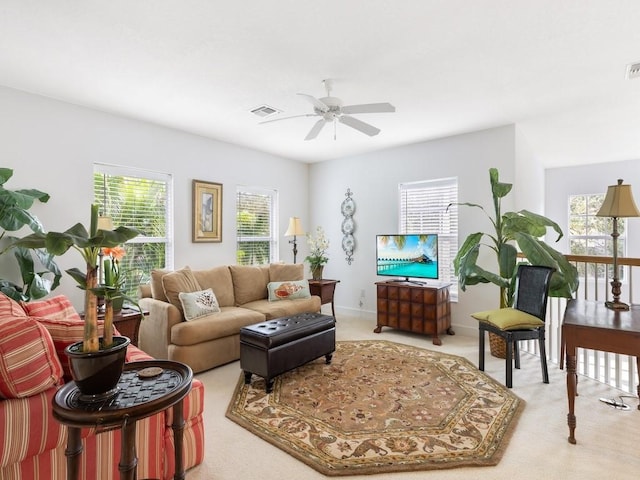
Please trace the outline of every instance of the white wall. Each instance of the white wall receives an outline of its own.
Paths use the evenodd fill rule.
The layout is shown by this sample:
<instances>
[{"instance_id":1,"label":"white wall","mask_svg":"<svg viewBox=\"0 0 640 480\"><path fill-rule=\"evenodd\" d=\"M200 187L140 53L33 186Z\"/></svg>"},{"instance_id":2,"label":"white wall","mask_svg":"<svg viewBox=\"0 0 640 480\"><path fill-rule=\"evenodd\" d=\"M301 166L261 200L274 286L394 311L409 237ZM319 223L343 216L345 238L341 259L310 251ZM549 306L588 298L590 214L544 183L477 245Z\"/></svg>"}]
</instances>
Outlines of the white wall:
<instances>
[{"instance_id":1,"label":"white wall","mask_svg":"<svg viewBox=\"0 0 640 480\"><path fill-rule=\"evenodd\" d=\"M147 123L128 119L105 113L6 88L0 87L0 165L14 169L14 176L6 186L11 189L36 188L51 194L51 199L47 204L34 206L33 211L49 231L61 231L80 221L86 225L89 219L89 206L93 200L92 171L94 162L129 166L173 174L175 219L174 231L175 245L175 268L189 265L193 268L204 268L226 263L235 263L235 187L240 184L275 188L279 191L280 223L278 230L284 234L289 216L308 218L308 195L309 165ZM223 183L223 243L191 243L192 179ZM72 279L65 274L62 287L54 292L68 294L77 307L82 305L82 296ZM82 267L79 253L69 252L58 262L62 268ZM281 237L280 258L292 262L291 246ZM302 254L306 255L306 246L301 246Z\"/></svg>"},{"instance_id":2,"label":"white wall","mask_svg":"<svg viewBox=\"0 0 640 480\"><path fill-rule=\"evenodd\" d=\"M569 195L606 193L608 185L616 185L618 179L623 179L625 184L631 184L635 202L640 208L640 160L629 160L625 161L549 169L545 173L545 181L547 193L545 200L545 210L548 216L553 219L561 225L568 225L568 199ZM631 218L627 221L629 238L640 238L640 219ZM640 242L630 242L628 246L627 255L633 257L640 257ZM562 252L568 252L569 248L566 235L558 244Z\"/></svg>"},{"instance_id":3,"label":"white wall","mask_svg":"<svg viewBox=\"0 0 640 480\"><path fill-rule=\"evenodd\" d=\"M398 183L458 176L460 202L481 203L491 214L493 210L488 171L490 167L497 167L504 182L513 181L515 170L514 126L507 126L331 161L313 164L310 173L310 198L311 218L303 219L308 231L321 224L330 239L329 262L325 268L324 277L342 280L336 290L336 306L345 311L358 312L372 319L372 330L375 325L376 296L374 283L384 279L375 274L375 234L399 231ZM472 287L461 293L458 304L453 304L453 326L468 330L468 334L477 334L477 327L469 317L470 312L498 307L498 287L481 285ZM354 218L356 226L355 238L357 243L352 264L348 265L341 247L341 203L348 187L352 190L356 205ZM459 211L459 238L461 243L471 232L489 230L491 226L487 218L480 214L478 209L461 207ZM481 260L495 271L493 257L486 251ZM504 208L513 209L513 199L511 195L504 200ZM364 308L358 307L361 290L365 291Z\"/></svg>"}]
</instances>

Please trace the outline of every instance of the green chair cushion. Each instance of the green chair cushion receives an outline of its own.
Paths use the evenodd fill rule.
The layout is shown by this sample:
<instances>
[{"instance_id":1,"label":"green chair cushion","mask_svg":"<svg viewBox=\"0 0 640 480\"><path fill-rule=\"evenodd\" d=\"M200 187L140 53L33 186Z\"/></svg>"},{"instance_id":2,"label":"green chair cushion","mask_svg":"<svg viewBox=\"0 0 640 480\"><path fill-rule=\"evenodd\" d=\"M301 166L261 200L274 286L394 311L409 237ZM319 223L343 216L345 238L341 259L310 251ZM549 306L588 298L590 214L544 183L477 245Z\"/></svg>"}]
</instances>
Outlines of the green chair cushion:
<instances>
[{"instance_id":1,"label":"green chair cushion","mask_svg":"<svg viewBox=\"0 0 640 480\"><path fill-rule=\"evenodd\" d=\"M512 308L498 309L473 313L471 316L477 320L490 323L503 330L509 330L532 329L544 325L544 322L537 317L522 311Z\"/></svg>"}]
</instances>

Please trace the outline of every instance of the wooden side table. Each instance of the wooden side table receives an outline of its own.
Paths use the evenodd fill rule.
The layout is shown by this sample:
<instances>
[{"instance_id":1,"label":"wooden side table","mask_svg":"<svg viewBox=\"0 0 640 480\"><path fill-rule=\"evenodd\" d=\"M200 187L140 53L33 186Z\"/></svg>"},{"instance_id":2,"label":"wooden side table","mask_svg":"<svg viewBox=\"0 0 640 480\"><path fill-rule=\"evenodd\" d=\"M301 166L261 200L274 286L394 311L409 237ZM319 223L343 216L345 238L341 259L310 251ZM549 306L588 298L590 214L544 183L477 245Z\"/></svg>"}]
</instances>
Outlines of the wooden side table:
<instances>
[{"instance_id":1,"label":"wooden side table","mask_svg":"<svg viewBox=\"0 0 640 480\"><path fill-rule=\"evenodd\" d=\"M313 280L308 280L311 295L318 295L321 299L321 305L324 304L331 303L332 314L335 319L334 296L336 285L340 280L325 279L317 280Z\"/></svg>"},{"instance_id":2,"label":"wooden side table","mask_svg":"<svg viewBox=\"0 0 640 480\"><path fill-rule=\"evenodd\" d=\"M182 363L165 360L152 360L127 363L118 385L119 392L109 399L93 402L84 402L80 400L80 393L74 381L63 386L56 394L52 401L54 418L68 427L68 439L65 454L67 458L67 480L77 480L79 473L80 456L82 452L81 427L95 427L99 429L122 428L121 452L119 466L120 480L132 480L136 478L137 459L135 446L136 424L137 420L153 415L173 406L173 419L172 428L174 433L175 457L175 480L184 480L185 476L183 461L183 434L185 423L183 416L183 400L190 390L193 377L191 368Z\"/></svg>"},{"instance_id":3,"label":"wooden side table","mask_svg":"<svg viewBox=\"0 0 640 480\"><path fill-rule=\"evenodd\" d=\"M568 301L563 320L562 331L563 342L566 348L566 359L567 375L566 380L569 411L567 418L569 433L568 441L572 444L576 444L575 433L576 426L575 405L575 400L577 393L577 348L583 348L635 356L638 369L640 373L640 306L632 305L629 311L613 310L607 308L603 302L587 301L573 299ZM636 391L640 396L640 383Z\"/></svg>"}]
</instances>

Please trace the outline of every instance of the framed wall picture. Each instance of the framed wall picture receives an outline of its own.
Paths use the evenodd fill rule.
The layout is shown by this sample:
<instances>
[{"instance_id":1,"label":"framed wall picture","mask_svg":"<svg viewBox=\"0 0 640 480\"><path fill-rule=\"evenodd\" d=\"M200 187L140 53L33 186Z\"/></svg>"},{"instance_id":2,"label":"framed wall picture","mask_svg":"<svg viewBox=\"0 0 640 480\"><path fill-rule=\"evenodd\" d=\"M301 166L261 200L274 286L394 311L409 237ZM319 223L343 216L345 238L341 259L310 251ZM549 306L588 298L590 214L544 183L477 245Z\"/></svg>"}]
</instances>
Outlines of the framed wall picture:
<instances>
[{"instance_id":1,"label":"framed wall picture","mask_svg":"<svg viewBox=\"0 0 640 480\"><path fill-rule=\"evenodd\" d=\"M193 231L192 242L222 242L222 184L197 180L193 180Z\"/></svg>"}]
</instances>

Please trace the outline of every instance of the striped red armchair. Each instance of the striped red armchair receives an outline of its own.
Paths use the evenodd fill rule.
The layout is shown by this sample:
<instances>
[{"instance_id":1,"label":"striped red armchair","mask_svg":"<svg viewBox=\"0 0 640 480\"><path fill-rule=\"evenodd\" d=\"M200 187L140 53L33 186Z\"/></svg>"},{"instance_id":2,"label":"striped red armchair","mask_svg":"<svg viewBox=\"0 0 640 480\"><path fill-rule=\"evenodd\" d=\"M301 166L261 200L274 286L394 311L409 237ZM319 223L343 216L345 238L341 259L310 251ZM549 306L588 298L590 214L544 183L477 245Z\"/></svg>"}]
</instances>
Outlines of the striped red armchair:
<instances>
[{"instance_id":1,"label":"striped red armchair","mask_svg":"<svg viewBox=\"0 0 640 480\"><path fill-rule=\"evenodd\" d=\"M0 293L0 478L4 480L28 478L62 480L66 478L66 465L65 450L68 430L53 418L51 402L59 386L70 379L65 374L64 347L82 338L83 322L66 297L59 296L43 301L19 304ZM137 422L136 442L138 459L138 478L174 478L174 457L171 409ZM99 433L92 429L82 429L83 449L80 478L86 480L114 479L119 477L118 466L121 438L120 429ZM201 463L204 451L203 407L204 391L202 383L194 378L191 391L184 401L184 413L186 424L184 432L184 468L190 468ZM134 346L128 346L127 362L152 358Z\"/></svg>"}]
</instances>

